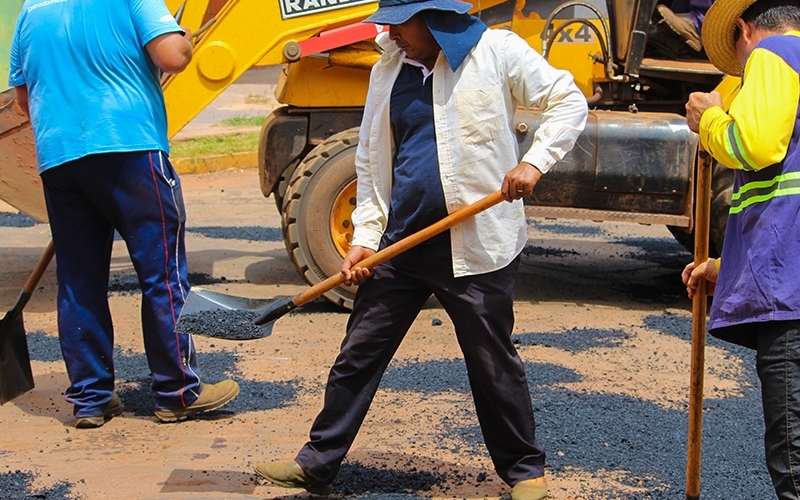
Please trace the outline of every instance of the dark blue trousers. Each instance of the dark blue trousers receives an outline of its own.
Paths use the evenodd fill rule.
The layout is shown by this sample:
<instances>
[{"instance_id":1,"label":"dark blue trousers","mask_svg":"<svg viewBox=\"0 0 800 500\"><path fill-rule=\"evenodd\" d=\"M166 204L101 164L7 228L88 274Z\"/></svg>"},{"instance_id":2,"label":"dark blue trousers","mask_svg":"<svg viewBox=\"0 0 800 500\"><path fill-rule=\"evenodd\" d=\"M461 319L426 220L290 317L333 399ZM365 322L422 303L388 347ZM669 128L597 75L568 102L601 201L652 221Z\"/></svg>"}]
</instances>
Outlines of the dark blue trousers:
<instances>
[{"instance_id":1,"label":"dark blue trousers","mask_svg":"<svg viewBox=\"0 0 800 500\"><path fill-rule=\"evenodd\" d=\"M508 485L544 475L545 453L536 442L534 416L524 366L511 341L513 322L513 292L520 258L503 269L482 275L454 278L452 272L450 243L446 233L428 244L414 248L376 268L374 276L359 287L340 352L329 374L323 408L312 426L309 439L295 459L311 478L323 484L332 482L365 417L384 372L412 323L432 293L436 296L454 323L457 339L464 356L477 413L486 444L498 474Z\"/></svg>"},{"instance_id":2,"label":"dark blue trousers","mask_svg":"<svg viewBox=\"0 0 800 500\"><path fill-rule=\"evenodd\" d=\"M47 170L41 174L57 262L58 295L57 299L59 338L71 385L66 392L66 399L74 405L74 414L78 417L101 415L114 390L114 372L113 355L114 333L108 301L108 288L112 247L115 228L125 241L142 290L142 325L147 359L153 378L156 408L181 408L195 401L200 391L194 344L190 335L174 332L177 319L189 291L184 241L185 212L179 178L164 154L156 151L91 155Z\"/></svg>"}]
</instances>

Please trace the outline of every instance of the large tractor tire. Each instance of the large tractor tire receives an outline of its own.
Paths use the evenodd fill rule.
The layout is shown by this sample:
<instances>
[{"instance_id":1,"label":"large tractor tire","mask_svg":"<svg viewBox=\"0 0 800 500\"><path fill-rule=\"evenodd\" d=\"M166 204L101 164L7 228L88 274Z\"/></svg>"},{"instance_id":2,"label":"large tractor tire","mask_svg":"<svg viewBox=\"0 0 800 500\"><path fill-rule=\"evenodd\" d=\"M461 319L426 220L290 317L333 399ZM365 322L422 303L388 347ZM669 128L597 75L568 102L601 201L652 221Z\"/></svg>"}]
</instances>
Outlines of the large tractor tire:
<instances>
[{"instance_id":1,"label":"large tractor tire","mask_svg":"<svg viewBox=\"0 0 800 500\"><path fill-rule=\"evenodd\" d=\"M283 210L284 202L287 190L292 177L297 168L291 166L286 168L279 178L275 188L272 193L278 213L282 214Z\"/></svg>"},{"instance_id":2,"label":"large tractor tire","mask_svg":"<svg viewBox=\"0 0 800 500\"><path fill-rule=\"evenodd\" d=\"M285 193L282 211L282 225L284 240L289 255L300 274L309 285L314 285L340 272L343 261L352 240L353 231L350 217L356 203L355 153L358 141L358 127L334 135L313 149L296 168L289 182ZM351 309L356 287L340 286L324 294L327 299L344 308Z\"/></svg>"},{"instance_id":3,"label":"large tractor tire","mask_svg":"<svg viewBox=\"0 0 800 500\"><path fill-rule=\"evenodd\" d=\"M709 257L717 257L721 255L727 223L733 186L734 171L720 164L714 159L712 171L710 221L709 234ZM680 228L668 226L670 231L676 239L680 243L690 252L694 253L694 232L689 233Z\"/></svg>"}]
</instances>

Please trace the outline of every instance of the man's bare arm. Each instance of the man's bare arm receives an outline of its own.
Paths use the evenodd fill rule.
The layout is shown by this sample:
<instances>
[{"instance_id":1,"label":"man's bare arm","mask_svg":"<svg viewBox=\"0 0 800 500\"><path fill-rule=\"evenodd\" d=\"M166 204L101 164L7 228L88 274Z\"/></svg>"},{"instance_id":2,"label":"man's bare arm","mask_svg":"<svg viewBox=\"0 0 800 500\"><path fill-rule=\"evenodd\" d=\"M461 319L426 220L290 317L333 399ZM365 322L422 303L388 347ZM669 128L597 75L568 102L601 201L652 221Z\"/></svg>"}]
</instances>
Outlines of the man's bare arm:
<instances>
[{"instance_id":1,"label":"man's bare arm","mask_svg":"<svg viewBox=\"0 0 800 500\"><path fill-rule=\"evenodd\" d=\"M191 32L187 28L182 27L186 33L182 34L177 32L169 33L156 37L144 46L156 66L165 73L179 73L188 65L192 58L192 52L193 48Z\"/></svg>"},{"instance_id":2,"label":"man's bare arm","mask_svg":"<svg viewBox=\"0 0 800 500\"><path fill-rule=\"evenodd\" d=\"M28 101L28 94L27 85L23 85L15 87L16 99L17 104L24 113L30 118L30 115Z\"/></svg>"}]
</instances>

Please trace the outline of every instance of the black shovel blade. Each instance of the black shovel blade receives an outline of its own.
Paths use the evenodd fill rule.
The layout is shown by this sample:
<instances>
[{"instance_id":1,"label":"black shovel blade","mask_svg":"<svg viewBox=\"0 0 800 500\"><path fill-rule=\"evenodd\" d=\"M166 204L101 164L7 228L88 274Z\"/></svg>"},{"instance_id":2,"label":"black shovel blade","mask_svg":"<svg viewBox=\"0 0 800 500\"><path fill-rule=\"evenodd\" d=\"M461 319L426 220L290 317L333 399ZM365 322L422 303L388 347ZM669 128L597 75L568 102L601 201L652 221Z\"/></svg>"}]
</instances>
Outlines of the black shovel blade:
<instances>
[{"instance_id":1,"label":"black shovel blade","mask_svg":"<svg viewBox=\"0 0 800 500\"><path fill-rule=\"evenodd\" d=\"M229 340L249 340L271 336L274 320L262 324L256 321L263 317L266 311L272 310L276 303L280 303L284 300L251 299L233 296L197 287L193 287L187 297L176 326L176 331Z\"/></svg>"},{"instance_id":2,"label":"black shovel blade","mask_svg":"<svg viewBox=\"0 0 800 500\"><path fill-rule=\"evenodd\" d=\"M1 405L34 388L34 384L29 355L25 330L21 311L12 310L0 321L0 405Z\"/></svg>"}]
</instances>

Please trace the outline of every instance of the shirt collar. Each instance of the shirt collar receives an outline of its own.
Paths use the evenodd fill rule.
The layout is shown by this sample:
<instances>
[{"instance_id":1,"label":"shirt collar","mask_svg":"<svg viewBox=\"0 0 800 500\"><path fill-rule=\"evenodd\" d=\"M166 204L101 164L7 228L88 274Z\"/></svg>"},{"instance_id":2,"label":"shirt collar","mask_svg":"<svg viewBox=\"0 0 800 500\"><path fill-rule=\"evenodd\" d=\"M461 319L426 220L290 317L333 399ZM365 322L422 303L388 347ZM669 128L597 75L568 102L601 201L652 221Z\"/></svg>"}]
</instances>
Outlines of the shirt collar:
<instances>
[{"instance_id":1,"label":"shirt collar","mask_svg":"<svg viewBox=\"0 0 800 500\"><path fill-rule=\"evenodd\" d=\"M409 56L404 56L404 63L408 64L412 66L418 67L421 69L423 77L423 84L425 83L428 77L432 74L432 70L428 69L424 64L414 59L407 57Z\"/></svg>"},{"instance_id":2,"label":"shirt collar","mask_svg":"<svg viewBox=\"0 0 800 500\"><path fill-rule=\"evenodd\" d=\"M441 48L451 68L455 73L469 53L479 41L487 27L479 18L468 14L459 14L448 11L424 10L421 14L433 36Z\"/></svg>"}]
</instances>

